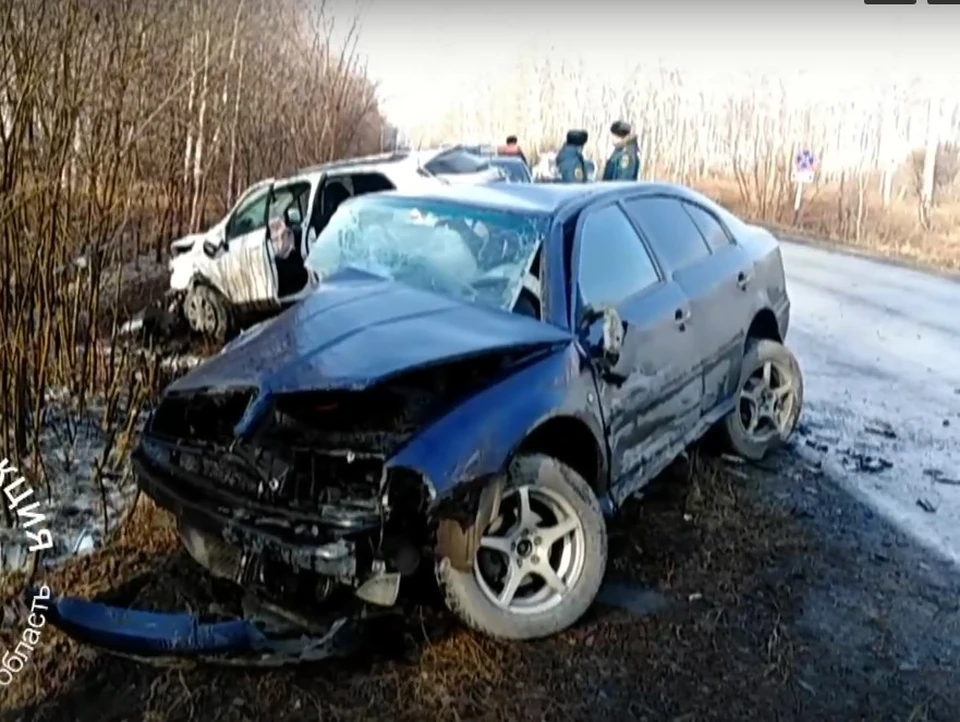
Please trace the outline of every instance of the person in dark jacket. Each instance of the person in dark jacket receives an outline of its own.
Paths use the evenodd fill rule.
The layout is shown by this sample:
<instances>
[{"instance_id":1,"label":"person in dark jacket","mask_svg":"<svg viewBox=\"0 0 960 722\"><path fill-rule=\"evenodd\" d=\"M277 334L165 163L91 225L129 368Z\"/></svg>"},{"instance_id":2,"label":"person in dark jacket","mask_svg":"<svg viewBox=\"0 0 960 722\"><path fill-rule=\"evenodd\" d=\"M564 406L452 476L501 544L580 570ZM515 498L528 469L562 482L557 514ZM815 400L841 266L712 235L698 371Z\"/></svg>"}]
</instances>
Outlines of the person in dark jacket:
<instances>
[{"instance_id":1,"label":"person in dark jacket","mask_svg":"<svg viewBox=\"0 0 960 722\"><path fill-rule=\"evenodd\" d=\"M606 181L614 181L637 180L639 173L639 151L638 140L630 124L621 120L613 122L610 130L614 141L614 150L605 166L602 179Z\"/></svg>"},{"instance_id":2,"label":"person in dark jacket","mask_svg":"<svg viewBox=\"0 0 960 722\"><path fill-rule=\"evenodd\" d=\"M587 182L586 164L583 154L583 149L588 139L588 133L584 130L572 130L567 133L566 142L558 152L555 160L557 169L560 175L561 182L568 183L580 183Z\"/></svg>"},{"instance_id":3,"label":"person in dark jacket","mask_svg":"<svg viewBox=\"0 0 960 722\"><path fill-rule=\"evenodd\" d=\"M503 156L518 156L529 166L527 159L522 150L518 144L518 139L516 135L511 135L506 138L506 144L498 147L497 154Z\"/></svg>"}]
</instances>

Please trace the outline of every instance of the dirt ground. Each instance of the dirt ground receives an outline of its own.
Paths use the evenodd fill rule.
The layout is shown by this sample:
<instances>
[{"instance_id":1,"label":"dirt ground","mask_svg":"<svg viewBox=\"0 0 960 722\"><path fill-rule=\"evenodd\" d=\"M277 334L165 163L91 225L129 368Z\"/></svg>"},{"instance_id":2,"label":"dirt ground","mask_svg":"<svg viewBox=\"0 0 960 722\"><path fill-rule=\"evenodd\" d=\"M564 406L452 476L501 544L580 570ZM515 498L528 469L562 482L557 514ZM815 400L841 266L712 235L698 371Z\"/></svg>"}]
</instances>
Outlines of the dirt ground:
<instances>
[{"instance_id":1,"label":"dirt ground","mask_svg":"<svg viewBox=\"0 0 960 722\"><path fill-rule=\"evenodd\" d=\"M960 705L960 578L946 565L912 543L790 452L760 468L695 456L671 469L643 501L631 503L611 528L611 561L601 601L577 627L552 639L530 644L499 644L467 632L428 605L422 617L400 622L358 658L278 671L228 671L212 668L156 669L81 648L47 627L30 666L0 693L1 722L44 720L343 720L518 720L776 720L958 720ZM116 545L46 580L57 593L96 594L143 575L158 595L190 567L148 506L132 520ZM10 648L21 622L0 631L0 648ZM14 590L0 590L7 602Z\"/></svg>"}]
</instances>

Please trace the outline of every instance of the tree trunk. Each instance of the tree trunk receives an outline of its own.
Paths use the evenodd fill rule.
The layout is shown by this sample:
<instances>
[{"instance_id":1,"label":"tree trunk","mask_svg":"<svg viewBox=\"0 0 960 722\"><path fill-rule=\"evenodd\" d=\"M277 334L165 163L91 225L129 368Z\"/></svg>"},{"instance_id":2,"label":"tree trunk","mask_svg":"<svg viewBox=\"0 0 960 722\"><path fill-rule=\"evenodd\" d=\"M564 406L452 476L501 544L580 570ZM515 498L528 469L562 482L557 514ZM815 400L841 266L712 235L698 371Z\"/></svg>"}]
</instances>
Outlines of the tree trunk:
<instances>
[{"instance_id":1,"label":"tree trunk","mask_svg":"<svg viewBox=\"0 0 960 722\"><path fill-rule=\"evenodd\" d=\"M203 179L203 161L205 122L209 74L209 58L210 32L208 29L205 34L204 51L204 62L198 113L196 141L193 163L193 197L190 226L192 232L197 232L202 221L204 206Z\"/></svg>"},{"instance_id":2,"label":"tree trunk","mask_svg":"<svg viewBox=\"0 0 960 722\"><path fill-rule=\"evenodd\" d=\"M931 212L935 201L934 193L936 166L936 159L939 137L939 109L935 105L935 101L931 98L928 103L928 111L927 134L924 161L922 175L922 187L920 209L920 221L924 228L929 229L931 221Z\"/></svg>"},{"instance_id":3,"label":"tree trunk","mask_svg":"<svg viewBox=\"0 0 960 722\"><path fill-rule=\"evenodd\" d=\"M236 192L236 152L237 130L239 120L241 101L243 82L243 72L244 56L241 54L238 65L237 76L237 80L234 109L231 130L230 149L227 188L228 207L231 207L235 199Z\"/></svg>"}]
</instances>

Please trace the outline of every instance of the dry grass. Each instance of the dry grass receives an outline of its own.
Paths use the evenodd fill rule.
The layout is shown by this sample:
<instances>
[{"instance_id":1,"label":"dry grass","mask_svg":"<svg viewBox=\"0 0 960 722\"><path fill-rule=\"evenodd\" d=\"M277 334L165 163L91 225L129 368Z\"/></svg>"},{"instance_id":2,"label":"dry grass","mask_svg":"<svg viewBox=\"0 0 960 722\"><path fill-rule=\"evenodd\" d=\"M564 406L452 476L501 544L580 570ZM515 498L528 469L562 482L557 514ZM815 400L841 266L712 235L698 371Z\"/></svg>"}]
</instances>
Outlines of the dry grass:
<instances>
[{"instance_id":1,"label":"dry grass","mask_svg":"<svg viewBox=\"0 0 960 722\"><path fill-rule=\"evenodd\" d=\"M960 270L960 199L949 197L943 199L933 210L929 230L920 223L917 200L908 194L892 200L890 207L884 209L875 182L865 194L863 216L859 236L856 231L856 192L849 190L843 197L838 183L823 183L806 189L798 223L793 223L793 194L763 214L758 214L755 207L744 202L735 179L708 178L694 184L697 189L744 217L767 223L784 235L794 234L814 240L829 241L883 257L898 259L936 269Z\"/></svg>"},{"instance_id":2,"label":"dry grass","mask_svg":"<svg viewBox=\"0 0 960 722\"><path fill-rule=\"evenodd\" d=\"M226 672L214 669L158 670L82 649L51 629L46 629L29 674L19 676L4 705L11 720L23 714L37 720L127 720L135 709L147 720L336 719L561 719L632 718L738 719L789 708L791 675L799 649L789 629L794 597L789 581L774 585L759 571L772 566L802 564L806 554L806 537L793 521L756 503L742 485L742 480L709 464L679 465L663 481L660 491L643 504L632 504L612 528L609 579L657 588L673 603L658 616L638 617L631 613L598 606L579 626L554 638L530 644L501 644L465 631L432 606L378 634L378 647L359 659L277 672ZM146 574L151 581L139 595L145 601L167 597L173 579L185 580L187 563L149 504L140 510L112 547L50 576L46 582L59 593L97 594Z\"/></svg>"}]
</instances>

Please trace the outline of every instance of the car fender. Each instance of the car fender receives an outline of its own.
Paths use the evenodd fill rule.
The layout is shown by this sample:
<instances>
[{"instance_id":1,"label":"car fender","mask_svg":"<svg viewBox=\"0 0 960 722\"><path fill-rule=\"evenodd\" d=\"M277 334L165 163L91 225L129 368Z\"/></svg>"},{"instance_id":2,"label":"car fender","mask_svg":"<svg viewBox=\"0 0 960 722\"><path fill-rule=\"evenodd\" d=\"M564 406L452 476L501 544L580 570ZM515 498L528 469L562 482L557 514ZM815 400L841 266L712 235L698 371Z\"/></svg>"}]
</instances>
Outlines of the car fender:
<instances>
[{"instance_id":1,"label":"car fender","mask_svg":"<svg viewBox=\"0 0 960 722\"><path fill-rule=\"evenodd\" d=\"M434 506L438 505L466 484L502 473L516 451L531 432L549 419L558 416L576 416L590 428L600 449L605 450L602 428L592 392L595 388L591 372L585 369L577 345L572 342L468 398L420 433L387 463L388 467L413 469L424 477L434 496Z\"/></svg>"},{"instance_id":2,"label":"car fender","mask_svg":"<svg viewBox=\"0 0 960 722\"><path fill-rule=\"evenodd\" d=\"M205 258L195 253L191 250L174 257L169 261L170 279L170 291L187 291L196 276L204 274L200 262Z\"/></svg>"}]
</instances>

